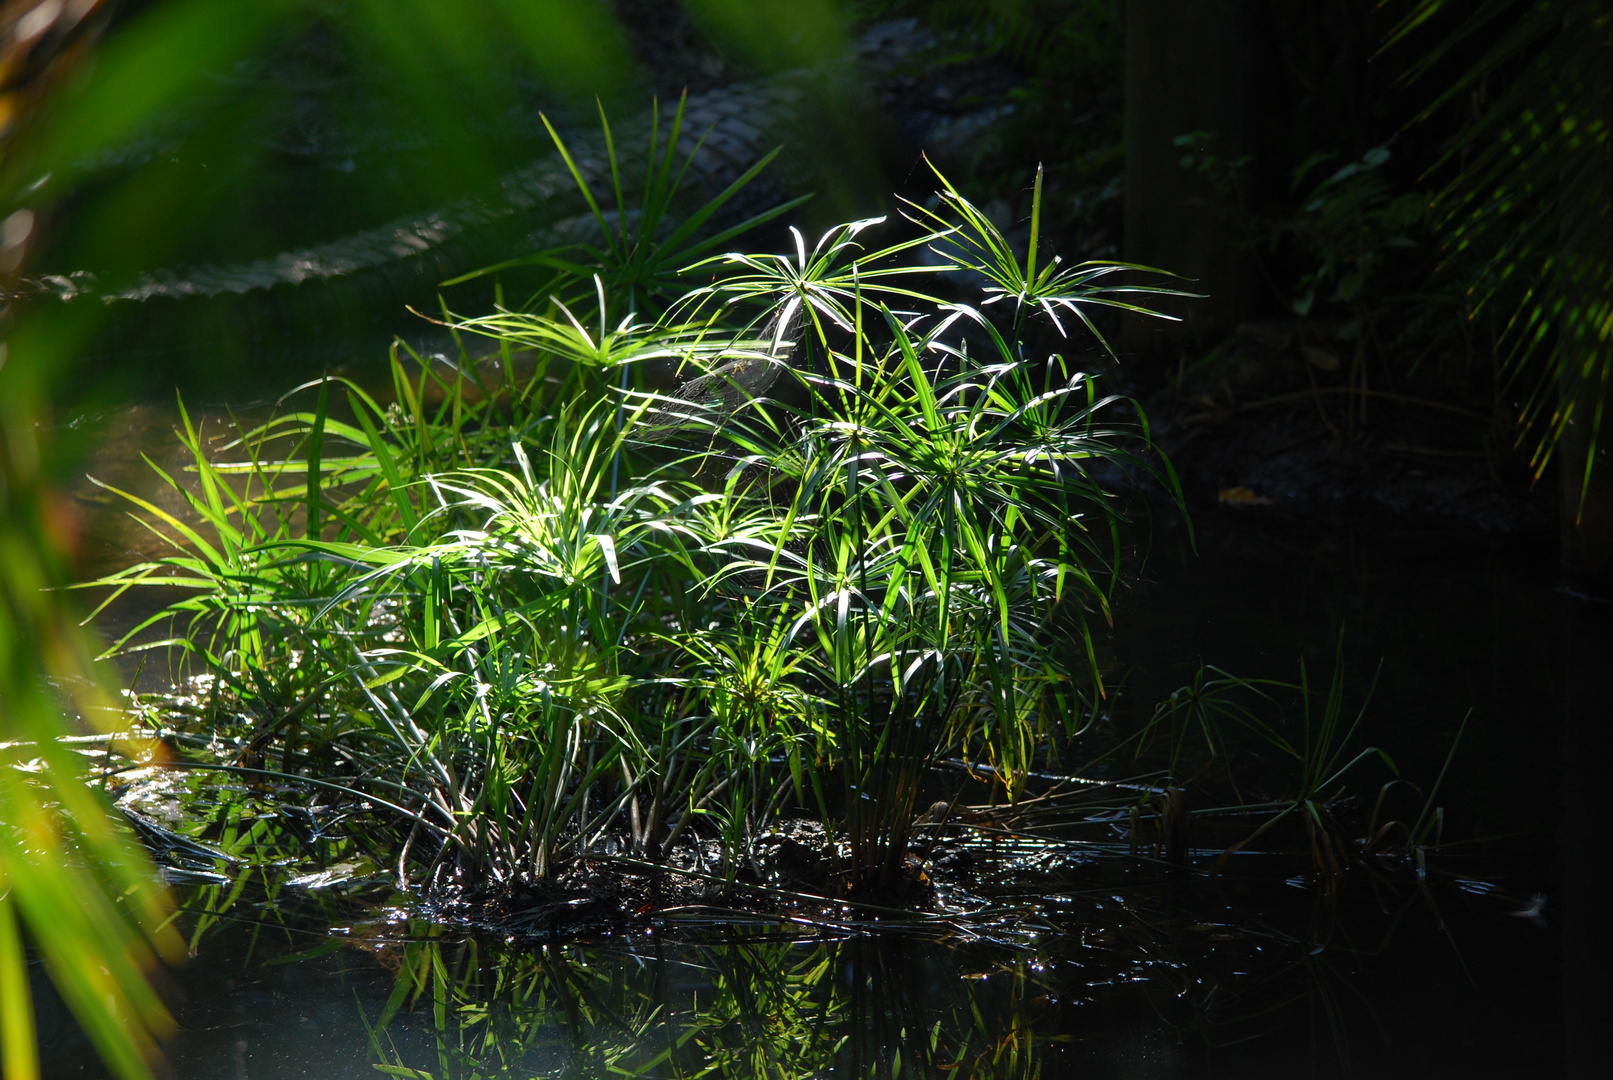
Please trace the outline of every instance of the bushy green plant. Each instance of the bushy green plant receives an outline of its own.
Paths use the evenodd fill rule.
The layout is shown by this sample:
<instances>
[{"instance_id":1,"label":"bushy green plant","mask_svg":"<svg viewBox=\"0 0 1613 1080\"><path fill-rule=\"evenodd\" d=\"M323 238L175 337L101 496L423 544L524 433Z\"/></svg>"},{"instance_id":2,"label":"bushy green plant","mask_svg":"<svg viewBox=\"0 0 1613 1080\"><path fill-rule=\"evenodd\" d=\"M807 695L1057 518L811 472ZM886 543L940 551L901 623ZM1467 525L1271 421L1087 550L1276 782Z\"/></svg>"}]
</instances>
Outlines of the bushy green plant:
<instances>
[{"instance_id":1,"label":"bushy green plant","mask_svg":"<svg viewBox=\"0 0 1613 1080\"><path fill-rule=\"evenodd\" d=\"M1420 192L1393 193L1382 171L1392 155L1388 146L1379 146L1329 173L1312 187L1299 213L1283 228L1315 263L1301 278L1291 306L1297 315L1307 316L1318 301L1348 304L1355 321L1354 334L1365 335L1381 272L1388 251L1418 246L1412 235L1426 220L1429 199ZM1311 181L1317 169L1333 160L1333 155L1317 154L1294 170L1295 189Z\"/></svg>"},{"instance_id":2,"label":"bushy green plant","mask_svg":"<svg viewBox=\"0 0 1613 1080\"><path fill-rule=\"evenodd\" d=\"M1151 472L1173 486L1168 467L1147 452L1146 430L1063 356L1029 357L1020 334L1029 319L1119 305L1158 286L1105 284L1128 267L1022 260L992 224L942 178L944 198L916 235L871 252L859 240L878 220L837 227L792 255L732 254L708 262L716 281L681 298L661 320L610 319L611 293L596 275L597 331L561 302L449 322L457 333L498 343L482 361L465 352L452 372L395 353L389 405L346 383L344 416L335 415L332 378L304 387L316 406L236 433L233 462L212 461L187 420L197 491L176 480L203 528L139 502L177 551L100 584L181 586L193 594L157 618L182 621L159 645L178 645L216 677L214 723L257 761L270 750L399 807L399 874L474 883L548 879L580 856L661 860L692 836L719 841L722 876L734 878L786 805L811 808L845 849L845 884L862 891L899 882L921 785L938 756L953 753L990 763L1011 801L1052 734L1073 731L1102 688L1090 620L1105 621L1119 570L1111 476ZM1014 299L1003 317L923 291L934 265L906 257L921 247L994 280L986 299ZM630 388L662 384L674 364L686 375L672 391Z\"/></svg>"}]
</instances>

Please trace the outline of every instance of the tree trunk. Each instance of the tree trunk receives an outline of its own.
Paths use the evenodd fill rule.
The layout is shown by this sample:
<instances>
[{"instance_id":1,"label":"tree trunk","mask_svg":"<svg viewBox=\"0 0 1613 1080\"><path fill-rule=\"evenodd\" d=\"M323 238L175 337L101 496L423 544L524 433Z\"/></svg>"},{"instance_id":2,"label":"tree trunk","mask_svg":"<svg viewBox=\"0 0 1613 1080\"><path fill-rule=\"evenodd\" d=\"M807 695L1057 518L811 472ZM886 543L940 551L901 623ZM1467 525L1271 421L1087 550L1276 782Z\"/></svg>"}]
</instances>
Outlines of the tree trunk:
<instances>
[{"instance_id":1,"label":"tree trunk","mask_svg":"<svg viewBox=\"0 0 1613 1080\"><path fill-rule=\"evenodd\" d=\"M1175 142L1178 137L1201 131L1215 157L1229 162L1254 153L1254 3L1249 0L1125 0L1125 135L1126 143L1124 241L1125 259L1183 275L1190 291L1207 294L1207 299L1163 305L1185 320L1174 327L1154 321L1130 320L1126 344L1133 350L1148 351L1172 340L1208 341L1232 328L1252 303L1255 280L1234 219L1235 207L1217 192L1207 176L1179 164L1186 150Z\"/></svg>"},{"instance_id":2,"label":"tree trunk","mask_svg":"<svg viewBox=\"0 0 1613 1080\"><path fill-rule=\"evenodd\" d=\"M1564 729L1559 847L1561 896L1548 896L1547 918L1558 922L1562 951L1566 1065L1563 1076L1577 1079L1602 1075L1607 1066L1606 1027L1613 1003L1613 936L1609 916L1609 897L1613 895L1613 864L1610 859L1605 816L1611 791L1606 763L1613 752L1613 605L1592 603L1566 598L1562 635Z\"/></svg>"},{"instance_id":3,"label":"tree trunk","mask_svg":"<svg viewBox=\"0 0 1613 1080\"><path fill-rule=\"evenodd\" d=\"M1271 221L1293 205L1293 169L1313 153L1329 153L1348 161L1404 126L1412 100L1394 91L1395 74L1378 54L1393 16L1375 0L1125 0L1125 258L1193 278L1190 290L1208 295L1203 300L1181 301L1169 310L1185 319L1178 325L1136 319L1129 324L1125 344L1133 350L1212 344L1242 321L1263 315L1292 317L1284 291L1297 277L1297 265L1273 265L1271 282L1256 261L1254 247L1270 239ZM1203 132L1205 148L1220 162L1221 186L1196 168L1184 168L1178 137ZM1431 136L1421 128L1398 137L1401 149ZM1293 263L1294 253L1287 251L1277 262Z\"/></svg>"}]
</instances>

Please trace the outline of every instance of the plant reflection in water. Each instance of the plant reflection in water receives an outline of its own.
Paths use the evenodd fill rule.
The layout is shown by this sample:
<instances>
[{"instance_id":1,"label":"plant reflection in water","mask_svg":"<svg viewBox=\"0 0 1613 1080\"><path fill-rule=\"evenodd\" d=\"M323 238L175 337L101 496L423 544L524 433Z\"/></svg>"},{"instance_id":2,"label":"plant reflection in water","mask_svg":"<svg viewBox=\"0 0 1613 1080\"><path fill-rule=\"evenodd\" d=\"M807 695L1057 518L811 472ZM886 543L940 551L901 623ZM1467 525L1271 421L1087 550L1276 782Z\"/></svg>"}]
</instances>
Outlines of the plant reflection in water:
<instances>
[{"instance_id":1,"label":"plant reflection in water","mask_svg":"<svg viewBox=\"0 0 1613 1080\"><path fill-rule=\"evenodd\" d=\"M322 876L290 876L256 861L189 889L197 949L239 956L247 945L257 965L318 964L336 957L348 971L383 968L391 991L373 988L349 1005L368 1031L373 1062L386 1075L439 1080L584 1076L861 1077L938 1076L1019 1077L1066 1075L1130 1053L1188 1068L1213 1048L1272 1032L1308 1031L1317 1053L1345 1067L1351 1041L1365 1033L1353 989L1400 927L1468 902L1502 914L1512 902L1483 883L1438 875L1369 897L1356 880L1331 897L1315 878L1280 879L1298 860L1249 855L1238 872L1214 877L1180 874L1146 860L1117 859L1066 867L1038 890L985 886L968 931L953 923L886 928L848 911L838 923L692 907L643 914L632 929L563 941L468 935L417 917L390 885L351 860ZM270 842L274 827L262 823L255 842Z\"/></svg>"}]
</instances>

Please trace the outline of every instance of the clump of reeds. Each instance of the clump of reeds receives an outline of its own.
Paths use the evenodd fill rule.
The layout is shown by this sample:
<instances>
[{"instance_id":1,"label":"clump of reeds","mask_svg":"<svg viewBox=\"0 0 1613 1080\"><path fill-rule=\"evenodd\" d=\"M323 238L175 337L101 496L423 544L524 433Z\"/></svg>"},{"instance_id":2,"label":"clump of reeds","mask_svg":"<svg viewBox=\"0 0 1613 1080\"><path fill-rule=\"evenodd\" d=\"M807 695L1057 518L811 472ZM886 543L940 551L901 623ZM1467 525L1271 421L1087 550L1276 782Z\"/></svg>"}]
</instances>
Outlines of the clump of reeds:
<instances>
[{"instance_id":1,"label":"clump of reeds","mask_svg":"<svg viewBox=\"0 0 1613 1080\"><path fill-rule=\"evenodd\" d=\"M492 339L496 351L445 368L395 348L389 402L335 376L298 389L311 408L235 429L220 448L185 418L195 477L167 477L194 511L187 519L130 496L176 553L108 577L100 585L181 587L190 594L119 645L143 649L156 622L174 627L156 646L179 649L214 677L209 723L236 745L239 769L318 777L394 810L397 875L408 881L540 882L581 857L656 863L695 838L719 844L714 875L730 881L754 864L756 845L784 811L816 814L841 855L842 882L853 891L886 889L900 880L924 778L942 755L987 763L1011 802L1050 734L1073 730L1101 689L1089 620L1105 621L1118 566L1108 474L1148 471L1175 485L1135 411L1061 356L1032 353L1025 336L1031 320L1078 319L1096 336L1090 313L1159 287L1111 283L1137 267L1038 260L1038 205L1023 260L996 226L942 179L931 208L910 208L908 237L877 250L864 244L881 219L844 224L786 254L724 254L697 265L709 282L643 318L640 295L612 296L601 273L576 294L447 323L457 336ZM935 295L936 272L987 283L977 305Z\"/></svg>"}]
</instances>

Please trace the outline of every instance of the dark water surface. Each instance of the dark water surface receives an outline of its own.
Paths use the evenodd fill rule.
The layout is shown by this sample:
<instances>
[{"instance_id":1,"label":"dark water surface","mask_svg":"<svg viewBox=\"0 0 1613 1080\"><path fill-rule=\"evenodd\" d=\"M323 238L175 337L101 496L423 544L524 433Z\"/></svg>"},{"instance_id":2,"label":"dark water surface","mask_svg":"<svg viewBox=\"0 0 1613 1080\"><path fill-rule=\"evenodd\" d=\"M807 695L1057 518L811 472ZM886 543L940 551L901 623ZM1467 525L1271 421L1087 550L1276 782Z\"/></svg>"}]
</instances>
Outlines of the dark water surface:
<instances>
[{"instance_id":1,"label":"dark water surface","mask_svg":"<svg viewBox=\"0 0 1613 1080\"><path fill-rule=\"evenodd\" d=\"M1293 867L1131 882L1121 875L1053 878L1036 916L999 935L952 924L910 934L851 923L813 929L774 921L735 926L696 912L651 919L640 931L551 946L462 939L410 918L383 884L285 888L278 908L244 909L201 940L195 959L167 976L181 1031L167 1048L173 1075L189 1078L361 1077L382 1065L444 1076L653 1075L947 1075L1075 1077L1518 1076L1592 1075L1574 1062L1600 1058L1602 1018L1594 1012L1565 1027L1565 969L1577 999L1606 976L1584 970L1602 938L1600 879L1560 868L1606 865L1605 843L1593 820L1605 785L1582 762L1595 750L1564 716L1578 672L1595 674L1597 650L1574 601L1556 592L1555 536L1494 537L1373 522L1321 523L1211 507L1197 515L1196 552L1168 518L1141 532L1142 581L1120 601L1112 649L1125 677L1119 704L1155 702L1191 677L1201 659L1248 677L1295 678L1300 657L1324 681L1343 625L1349 699L1359 702L1383 662L1361 740L1387 748L1404 776L1426 787L1436 777L1465 715L1466 734L1441 793L1449 851L1427 890L1350 882L1329 902ZM98 1068L68 1021L44 1001L40 1024L51 1076L92 1075ZM86 496L86 559L103 570L137 550L130 533ZM102 469L128 465L127 445L164 434L165 409L120 413ZM1541 919L1513 914L1542 893Z\"/></svg>"}]
</instances>

